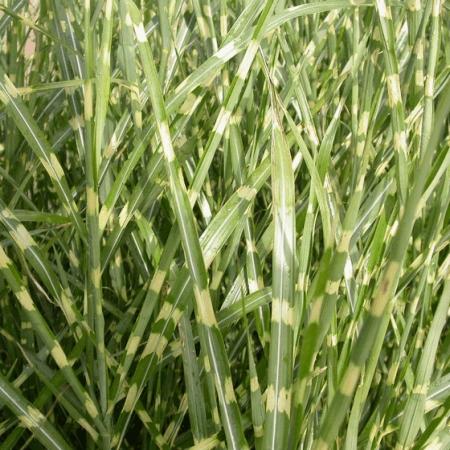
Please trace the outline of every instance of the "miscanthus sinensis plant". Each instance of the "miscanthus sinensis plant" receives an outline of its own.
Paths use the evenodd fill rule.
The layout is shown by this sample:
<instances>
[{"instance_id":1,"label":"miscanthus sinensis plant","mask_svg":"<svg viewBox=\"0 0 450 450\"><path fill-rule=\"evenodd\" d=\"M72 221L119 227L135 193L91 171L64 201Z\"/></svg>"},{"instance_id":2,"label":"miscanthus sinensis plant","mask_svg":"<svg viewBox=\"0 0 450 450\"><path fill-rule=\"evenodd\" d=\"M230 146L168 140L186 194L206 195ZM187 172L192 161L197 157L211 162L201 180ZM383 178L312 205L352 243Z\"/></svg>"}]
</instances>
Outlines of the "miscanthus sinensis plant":
<instances>
[{"instance_id":1,"label":"miscanthus sinensis plant","mask_svg":"<svg viewBox=\"0 0 450 450\"><path fill-rule=\"evenodd\" d=\"M450 130L450 5L443 0L298 0L2 0L0 7L0 343L0 449L273 449L450 449L450 335L446 326L450 300Z\"/></svg>"}]
</instances>

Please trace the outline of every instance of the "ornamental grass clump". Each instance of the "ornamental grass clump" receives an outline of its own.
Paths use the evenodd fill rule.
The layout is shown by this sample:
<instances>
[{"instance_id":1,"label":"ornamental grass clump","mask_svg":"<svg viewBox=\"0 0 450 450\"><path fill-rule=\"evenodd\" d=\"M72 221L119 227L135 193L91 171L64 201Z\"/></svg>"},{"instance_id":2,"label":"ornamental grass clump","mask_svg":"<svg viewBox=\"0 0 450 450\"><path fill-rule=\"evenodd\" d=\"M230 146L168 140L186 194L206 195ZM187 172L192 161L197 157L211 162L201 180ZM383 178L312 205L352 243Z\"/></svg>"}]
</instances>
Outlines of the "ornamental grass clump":
<instances>
[{"instance_id":1,"label":"ornamental grass clump","mask_svg":"<svg viewBox=\"0 0 450 450\"><path fill-rule=\"evenodd\" d=\"M450 304L450 7L443 0L335 0L331 1L219 0L4 0L0 6L0 345L0 449L257 449L450 449L450 334L446 327Z\"/></svg>"}]
</instances>

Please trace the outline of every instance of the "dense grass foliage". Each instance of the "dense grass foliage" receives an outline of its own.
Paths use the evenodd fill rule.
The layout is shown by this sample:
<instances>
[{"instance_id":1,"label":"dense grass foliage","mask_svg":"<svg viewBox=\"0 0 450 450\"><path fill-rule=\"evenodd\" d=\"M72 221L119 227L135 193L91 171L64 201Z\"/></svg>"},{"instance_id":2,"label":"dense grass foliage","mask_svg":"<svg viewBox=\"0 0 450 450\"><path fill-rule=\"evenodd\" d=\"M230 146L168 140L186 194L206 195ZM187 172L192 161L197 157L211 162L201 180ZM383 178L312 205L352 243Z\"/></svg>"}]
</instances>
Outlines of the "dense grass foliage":
<instances>
[{"instance_id":1,"label":"dense grass foliage","mask_svg":"<svg viewBox=\"0 0 450 450\"><path fill-rule=\"evenodd\" d=\"M450 333L446 325L450 303L450 7L444 0L96 0L0 0L0 449L249 449L450 449Z\"/></svg>"}]
</instances>

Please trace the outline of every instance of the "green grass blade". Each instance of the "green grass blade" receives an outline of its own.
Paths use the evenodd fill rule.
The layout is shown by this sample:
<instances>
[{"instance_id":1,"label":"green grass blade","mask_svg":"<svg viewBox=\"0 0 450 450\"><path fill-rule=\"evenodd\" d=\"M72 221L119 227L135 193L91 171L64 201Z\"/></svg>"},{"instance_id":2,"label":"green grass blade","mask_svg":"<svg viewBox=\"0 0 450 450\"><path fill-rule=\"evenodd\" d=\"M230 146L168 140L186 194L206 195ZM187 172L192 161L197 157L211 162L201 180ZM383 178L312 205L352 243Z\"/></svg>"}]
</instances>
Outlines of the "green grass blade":
<instances>
[{"instance_id":1,"label":"green grass blade","mask_svg":"<svg viewBox=\"0 0 450 450\"><path fill-rule=\"evenodd\" d=\"M0 396L5 403L18 418L22 424L28 428L38 439L43 445L50 449L61 450L70 449L69 445L55 428L49 423L44 415L39 410L35 408L7 381L3 375L0 375Z\"/></svg>"},{"instance_id":2,"label":"green grass blade","mask_svg":"<svg viewBox=\"0 0 450 450\"><path fill-rule=\"evenodd\" d=\"M266 398L266 413L262 449L277 449L286 446L289 427L292 381L294 337L294 290L296 278L295 245L296 240L294 175L291 158L277 108L276 99L272 97L272 116L273 124L271 157L274 234L272 297L271 337ZM271 84L271 78L266 81Z\"/></svg>"}]
</instances>

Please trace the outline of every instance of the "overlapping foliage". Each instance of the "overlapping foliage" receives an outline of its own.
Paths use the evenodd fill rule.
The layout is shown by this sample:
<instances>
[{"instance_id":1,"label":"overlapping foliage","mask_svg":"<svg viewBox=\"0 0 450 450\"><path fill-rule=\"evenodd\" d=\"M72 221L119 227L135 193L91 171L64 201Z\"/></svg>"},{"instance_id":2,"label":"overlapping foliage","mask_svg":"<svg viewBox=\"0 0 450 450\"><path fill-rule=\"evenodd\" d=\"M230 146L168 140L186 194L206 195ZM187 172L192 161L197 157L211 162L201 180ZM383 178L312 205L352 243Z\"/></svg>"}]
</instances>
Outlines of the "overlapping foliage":
<instances>
[{"instance_id":1,"label":"overlapping foliage","mask_svg":"<svg viewBox=\"0 0 450 450\"><path fill-rule=\"evenodd\" d=\"M3 0L0 6L0 230L1 356L0 365L0 448L102 449L117 448L275 449L450 448L450 335L445 327L450 304L450 127L450 6L442 0L332 0L328 1L238 0Z\"/></svg>"}]
</instances>

